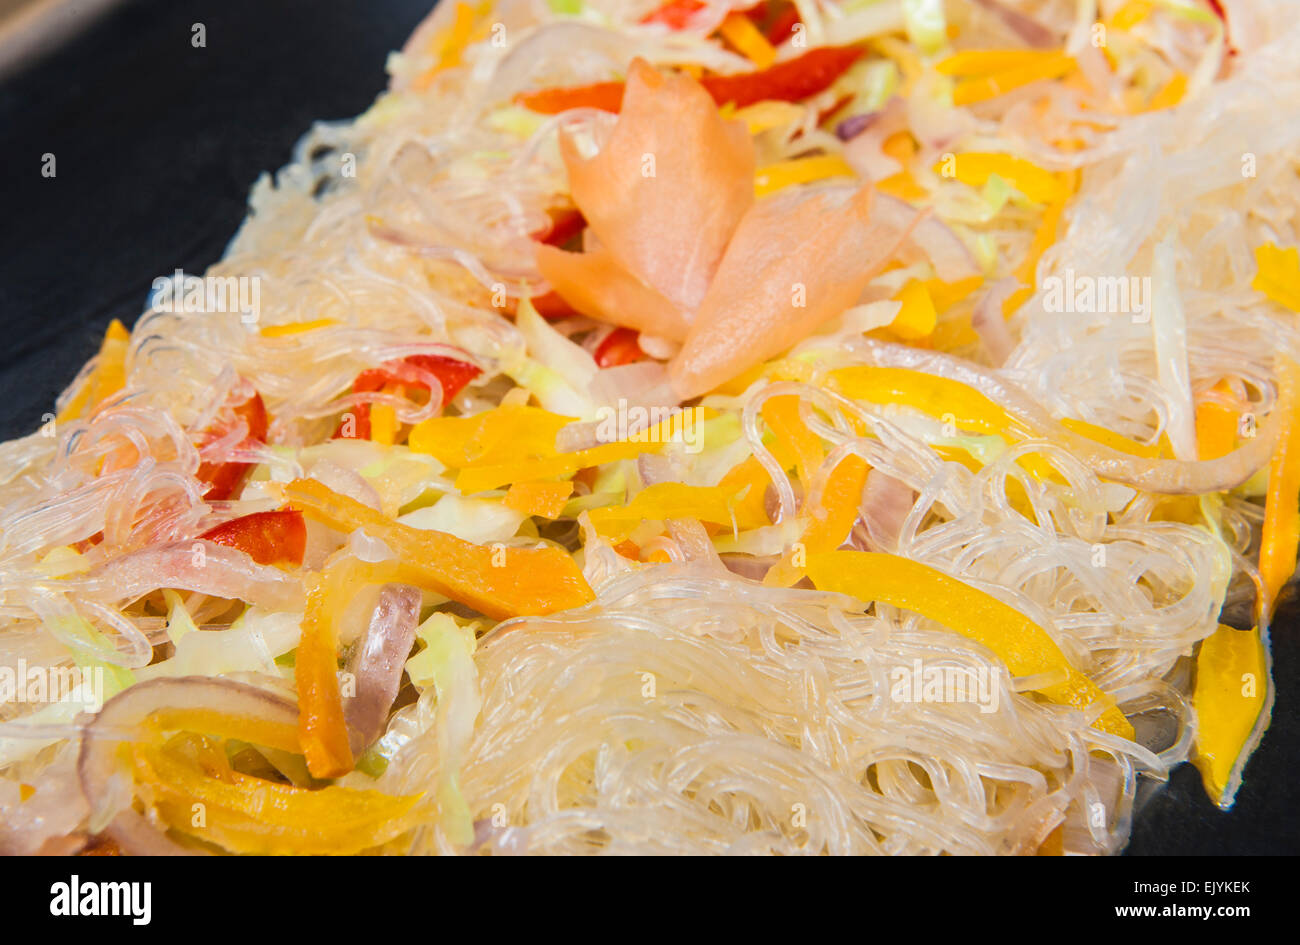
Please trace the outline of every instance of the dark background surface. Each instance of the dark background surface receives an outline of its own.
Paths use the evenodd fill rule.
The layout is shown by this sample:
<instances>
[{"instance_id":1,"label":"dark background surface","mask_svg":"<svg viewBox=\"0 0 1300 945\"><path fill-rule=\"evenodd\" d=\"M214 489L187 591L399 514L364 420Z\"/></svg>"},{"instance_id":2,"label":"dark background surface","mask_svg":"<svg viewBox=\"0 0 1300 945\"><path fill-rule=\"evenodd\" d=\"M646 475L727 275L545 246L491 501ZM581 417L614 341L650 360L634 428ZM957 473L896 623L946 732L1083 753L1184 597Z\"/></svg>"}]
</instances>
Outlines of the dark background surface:
<instances>
[{"instance_id":1,"label":"dark background surface","mask_svg":"<svg viewBox=\"0 0 1300 945\"><path fill-rule=\"evenodd\" d=\"M200 274L219 257L244 216L247 192L259 173L284 165L294 143L314 120L348 118L365 110L385 84L384 61L429 10L432 0L130 0L49 55L0 82L0 440L33 432L86 359L94 354L111 317L131 325L142 309L152 280L178 268ZM1218 813L1204 796L1196 770L1186 764L1140 809L1129 854L1300 854L1300 725L1294 696L1300 691L1300 620L1293 606L1282 613L1273 632L1274 673L1279 689L1271 728L1251 762L1234 811ZM191 46L191 27L201 21L207 28L207 48ZM57 177L41 177L42 154L56 155Z\"/></svg>"}]
</instances>

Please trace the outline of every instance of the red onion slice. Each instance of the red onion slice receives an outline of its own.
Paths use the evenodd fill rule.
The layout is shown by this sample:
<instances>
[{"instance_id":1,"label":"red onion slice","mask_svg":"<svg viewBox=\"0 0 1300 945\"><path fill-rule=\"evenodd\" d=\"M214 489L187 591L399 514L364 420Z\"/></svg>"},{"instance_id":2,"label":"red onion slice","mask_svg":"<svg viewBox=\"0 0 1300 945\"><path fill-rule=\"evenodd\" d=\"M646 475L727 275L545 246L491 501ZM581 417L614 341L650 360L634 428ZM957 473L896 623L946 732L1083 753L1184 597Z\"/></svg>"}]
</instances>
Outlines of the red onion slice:
<instances>
[{"instance_id":1,"label":"red onion slice","mask_svg":"<svg viewBox=\"0 0 1300 945\"><path fill-rule=\"evenodd\" d=\"M193 676L157 679L136 684L106 702L100 712L84 729L77 765L78 777L83 794L90 807L89 823L92 833L112 827L111 834L126 850L127 843L143 852L158 838L146 837L147 820L144 826L131 818L117 819L125 812L131 812L134 789L132 774L121 765L117 750L121 742L141 733L141 724L154 712L168 708L205 709L237 717L250 717L298 727L298 708L292 701L250 685L218 678Z\"/></svg>"},{"instance_id":2,"label":"red onion slice","mask_svg":"<svg viewBox=\"0 0 1300 945\"><path fill-rule=\"evenodd\" d=\"M382 588L365 634L354 650L348 666L356 681L356 693L344 706L353 755L358 755L382 733L400 685L403 668L414 642L422 598L419 589L409 585L389 584Z\"/></svg>"},{"instance_id":3,"label":"red onion slice","mask_svg":"<svg viewBox=\"0 0 1300 945\"><path fill-rule=\"evenodd\" d=\"M972 254L958 235L949 227L933 215L914 222L918 211L906 202L887 194L876 192L873 202L872 213L874 219L903 231L912 226L912 230L904 245L911 244L924 253L940 279L946 282L953 282L979 275L980 271Z\"/></svg>"},{"instance_id":4,"label":"red onion slice","mask_svg":"<svg viewBox=\"0 0 1300 945\"><path fill-rule=\"evenodd\" d=\"M992 13L1011 31L1031 47L1043 49L1061 45L1061 41L1052 31L1042 24L999 0L973 0L977 5Z\"/></svg>"}]
</instances>

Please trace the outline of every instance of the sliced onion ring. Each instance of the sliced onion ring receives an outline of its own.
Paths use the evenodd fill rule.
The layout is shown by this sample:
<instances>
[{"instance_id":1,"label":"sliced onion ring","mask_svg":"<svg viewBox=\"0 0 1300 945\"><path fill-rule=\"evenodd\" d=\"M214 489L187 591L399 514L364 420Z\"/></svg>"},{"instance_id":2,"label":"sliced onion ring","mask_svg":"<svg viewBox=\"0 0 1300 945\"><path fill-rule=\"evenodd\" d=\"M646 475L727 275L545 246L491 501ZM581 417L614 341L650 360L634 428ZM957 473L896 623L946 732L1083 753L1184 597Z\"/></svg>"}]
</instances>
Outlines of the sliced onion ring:
<instances>
[{"instance_id":1,"label":"sliced onion ring","mask_svg":"<svg viewBox=\"0 0 1300 945\"><path fill-rule=\"evenodd\" d=\"M123 772L116 750L126 733L139 732L146 719L156 711L167 709L204 709L237 717L249 717L294 726L298 724L298 708L292 701L251 685L218 678L191 676L159 679L139 683L108 700L84 730L77 765L80 787L90 807L89 823L92 833L107 832L128 852L156 853L168 839L131 808L135 788L129 772Z\"/></svg>"}]
</instances>

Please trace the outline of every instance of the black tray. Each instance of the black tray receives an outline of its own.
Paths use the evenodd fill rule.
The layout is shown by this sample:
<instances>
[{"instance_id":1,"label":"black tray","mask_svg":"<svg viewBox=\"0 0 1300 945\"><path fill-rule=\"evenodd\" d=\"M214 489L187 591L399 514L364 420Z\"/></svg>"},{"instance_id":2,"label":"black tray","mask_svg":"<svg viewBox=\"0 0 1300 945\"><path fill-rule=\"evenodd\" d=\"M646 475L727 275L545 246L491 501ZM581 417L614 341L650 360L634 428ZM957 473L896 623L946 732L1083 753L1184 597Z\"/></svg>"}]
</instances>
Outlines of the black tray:
<instances>
[{"instance_id":1,"label":"black tray","mask_svg":"<svg viewBox=\"0 0 1300 945\"><path fill-rule=\"evenodd\" d=\"M94 352L111 317L131 325L144 306L151 280L179 269L199 275L218 258L244 216L247 191L259 173L283 166L293 144L314 120L350 118L364 110L385 85L384 61L426 13L430 0L133 0L118 7L51 53L0 81L0 208L5 216L0 225L0 440L34 432L60 391ZM1283 611L1272 633L1277 691L1272 727L1250 763L1234 811L1221 814L1205 799L1196 770L1185 764L1141 806L1129 854L1292 854L1300 852L1300 739L1295 698L1300 689L1300 618L1294 606ZM56 155L57 177L43 179L40 166L45 153ZM190 44L195 22L206 27L206 48Z\"/></svg>"}]
</instances>

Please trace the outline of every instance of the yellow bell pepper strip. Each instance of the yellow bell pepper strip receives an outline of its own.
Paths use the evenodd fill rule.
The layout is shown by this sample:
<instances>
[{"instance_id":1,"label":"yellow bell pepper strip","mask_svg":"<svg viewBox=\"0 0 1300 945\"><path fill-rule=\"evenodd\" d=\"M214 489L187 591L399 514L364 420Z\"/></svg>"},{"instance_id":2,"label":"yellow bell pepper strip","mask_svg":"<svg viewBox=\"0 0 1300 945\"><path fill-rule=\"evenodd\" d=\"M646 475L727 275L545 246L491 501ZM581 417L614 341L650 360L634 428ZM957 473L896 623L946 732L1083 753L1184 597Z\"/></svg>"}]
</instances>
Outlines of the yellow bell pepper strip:
<instances>
[{"instance_id":1,"label":"yellow bell pepper strip","mask_svg":"<svg viewBox=\"0 0 1300 945\"><path fill-rule=\"evenodd\" d=\"M904 368L861 366L838 369L829 374L830 388L852 399L883 405L895 404L915 409L941 421L948 416L958 429L971 431L984 435L993 435L1019 429L1019 424L998 405L975 389L952 379Z\"/></svg>"},{"instance_id":2,"label":"yellow bell pepper strip","mask_svg":"<svg viewBox=\"0 0 1300 945\"><path fill-rule=\"evenodd\" d=\"M1150 112L1173 107L1180 103L1186 94L1188 84L1188 80L1185 74L1178 72L1156 93L1146 107L1146 111Z\"/></svg>"},{"instance_id":3,"label":"yellow bell pepper strip","mask_svg":"<svg viewBox=\"0 0 1300 945\"><path fill-rule=\"evenodd\" d=\"M397 417L395 409L391 405L380 403L371 404L370 413L370 438L373 442L383 445L390 446L394 444L401 425Z\"/></svg>"},{"instance_id":4,"label":"yellow bell pepper strip","mask_svg":"<svg viewBox=\"0 0 1300 945\"><path fill-rule=\"evenodd\" d=\"M1268 298L1293 311L1300 312L1300 250L1293 246L1283 250L1271 242L1255 248L1257 272L1251 283L1251 287L1265 294Z\"/></svg>"},{"instance_id":5,"label":"yellow bell pepper strip","mask_svg":"<svg viewBox=\"0 0 1300 945\"><path fill-rule=\"evenodd\" d=\"M735 111L730 117L736 120L743 121L752 136L771 129L788 125L803 118L806 110L802 107L788 102L777 100L765 100Z\"/></svg>"},{"instance_id":6,"label":"yellow bell pepper strip","mask_svg":"<svg viewBox=\"0 0 1300 945\"><path fill-rule=\"evenodd\" d=\"M928 191L923 187L919 185L909 171L905 170L878 181L875 186L878 191L908 202L920 201L928 196Z\"/></svg>"},{"instance_id":7,"label":"yellow bell pepper strip","mask_svg":"<svg viewBox=\"0 0 1300 945\"><path fill-rule=\"evenodd\" d=\"M748 59L759 69L766 69L776 61L776 50L750 18L742 13L732 12L723 20L718 32L735 50Z\"/></svg>"},{"instance_id":8,"label":"yellow bell pepper strip","mask_svg":"<svg viewBox=\"0 0 1300 945\"><path fill-rule=\"evenodd\" d=\"M1144 444L1104 427L1081 420L1067 417L1060 420L1061 424L1071 431L1117 451L1143 458L1157 458L1160 453L1160 444Z\"/></svg>"},{"instance_id":9,"label":"yellow bell pepper strip","mask_svg":"<svg viewBox=\"0 0 1300 945\"><path fill-rule=\"evenodd\" d=\"M72 399L56 417L56 423L77 419L125 386L125 364L131 336L119 319L113 319L105 332L98 355L96 366Z\"/></svg>"},{"instance_id":10,"label":"yellow bell pepper strip","mask_svg":"<svg viewBox=\"0 0 1300 945\"><path fill-rule=\"evenodd\" d=\"M1132 740L1135 732L1110 695L1099 689L1087 676L1075 669L1045 630L1012 607L985 592L920 562L881 552L834 551L808 555L807 573L818 589L847 594L867 603L874 601L913 611L992 650L1015 677L1064 674L1064 680L1035 690L1051 701L1083 710L1098 705L1104 708L1092 727Z\"/></svg>"},{"instance_id":11,"label":"yellow bell pepper strip","mask_svg":"<svg viewBox=\"0 0 1300 945\"><path fill-rule=\"evenodd\" d=\"M765 166L755 171L755 196L761 197L781 190L790 186L818 181L834 177L856 177L856 173L844 158L837 154L826 154L788 160Z\"/></svg>"},{"instance_id":12,"label":"yellow bell pepper strip","mask_svg":"<svg viewBox=\"0 0 1300 945\"><path fill-rule=\"evenodd\" d=\"M336 320L329 318L322 318L313 320L262 326L258 331L262 337L276 339L311 332L337 324Z\"/></svg>"},{"instance_id":13,"label":"yellow bell pepper strip","mask_svg":"<svg viewBox=\"0 0 1300 945\"><path fill-rule=\"evenodd\" d=\"M328 569L312 581L308 593L300 640L295 659L295 675L299 704L299 738L309 771L316 778L336 778L348 773L354 766L338 679L338 646L335 619L347 602L344 596L349 589L341 580L337 570Z\"/></svg>"},{"instance_id":14,"label":"yellow bell pepper strip","mask_svg":"<svg viewBox=\"0 0 1300 945\"><path fill-rule=\"evenodd\" d=\"M164 732L191 732L219 739L234 739L292 754L302 754L298 728L292 725L271 720L237 715L208 708L172 706L156 710L149 715L144 724L147 730L160 738Z\"/></svg>"},{"instance_id":15,"label":"yellow bell pepper strip","mask_svg":"<svg viewBox=\"0 0 1300 945\"><path fill-rule=\"evenodd\" d=\"M463 468L456 479L456 488L467 495L503 486L510 483L555 478L566 479L572 477L578 470L626 459L634 459L644 453L660 452L663 448L664 442L639 442L620 441L600 445L583 450L551 456L487 465L474 465Z\"/></svg>"},{"instance_id":16,"label":"yellow bell pepper strip","mask_svg":"<svg viewBox=\"0 0 1300 945\"><path fill-rule=\"evenodd\" d=\"M548 482L544 480L533 482L518 482L511 485L503 502L507 507L528 515L553 520L559 517L574 488L573 481Z\"/></svg>"},{"instance_id":17,"label":"yellow bell pepper strip","mask_svg":"<svg viewBox=\"0 0 1300 945\"><path fill-rule=\"evenodd\" d=\"M1271 683L1266 649L1258 626L1244 632L1222 624L1217 631L1201 643L1198 655L1193 701L1198 724L1193 761L1200 772L1207 794L1222 810L1231 807L1255 727L1268 700Z\"/></svg>"},{"instance_id":18,"label":"yellow bell pepper strip","mask_svg":"<svg viewBox=\"0 0 1300 945\"><path fill-rule=\"evenodd\" d=\"M361 528L393 550L398 559L388 565L388 579L413 584L465 604L496 620L527 614L540 615L581 606L595 597L573 557L555 546L527 547L477 545L440 531L412 528L310 479L297 479L285 486L285 500L311 517L345 534Z\"/></svg>"},{"instance_id":19,"label":"yellow bell pepper strip","mask_svg":"<svg viewBox=\"0 0 1300 945\"><path fill-rule=\"evenodd\" d=\"M1239 418L1239 412L1215 400L1203 400L1196 405L1195 422L1198 456L1202 461L1220 458L1235 449ZM1230 396L1231 390L1226 381L1221 380L1214 387L1212 391Z\"/></svg>"},{"instance_id":20,"label":"yellow bell pepper strip","mask_svg":"<svg viewBox=\"0 0 1300 945\"><path fill-rule=\"evenodd\" d=\"M972 295L984 282L983 276L975 275L953 282L945 282L937 278L926 280L922 283L930 297L934 306L938 312L943 312Z\"/></svg>"},{"instance_id":21,"label":"yellow bell pepper strip","mask_svg":"<svg viewBox=\"0 0 1300 945\"><path fill-rule=\"evenodd\" d=\"M200 762L173 747L137 743L131 750L136 781L150 790L153 805L164 822L175 831L241 854L350 855L382 845L413 826L408 816L420 796L397 797L370 790L359 790L333 785L314 790L268 781L228 769L213 775ZM204 811L201 819L195 817L195 809Z\"/></svg>"},{"instance_id":22,"label":"yellow bell pepper strip","mask_svg":"<svg viewBox=\"0 0 1300 945\"><path fill-rule=\"evenodd\" d=\"M665 482L648 486L625 505L593 509L589 513L591 523L598 533L614 545L627 540L633 531L645 521L662 521L672 519L693 519L730 528L734 525L741 530L767 524L766 519L741 521L739 513L744 509L737 503L735 494L720 486L709 487L693 486L675 482Z\"/></svg>"},{"instance_id":23,"label":"yellow bell pepper strip","mask_svg":"<svg viewBox=\"0 0 1300 945\"><path fill-rule=\"evenodd\" d=\"M1110 19L1110 25L1116 29L1129 30L1148 17L1153 11L1155 7L1155 0L1130 0L1120 7Z\"/></svg>"},{"instance_id":24,"label":"yellow bell pepper strip","mask_svg":"<svg viewBox=\"0 0 1300 945\"><path fill-rule=\"evenodd\" d=\"M953 156L953 175L956 180L976 189L983 188L991 176L995 174L1007 181L1032 202L1042 204L1063 202L1070 194L1070 190L1060 176L1024 159L1001 153L967 152ZM946 164L942 160L934 164L934 171L941 174Z\"/></svg>"},{"instance_id":25,"label":"yellow bell pepper strip","mask_svg":"<svg viewBox=\"0 0 1300 945\"><path fill-rule=\"evenodd\" d=\"M894 298L902 304L899 312L889 326L890 330L904 340L915 341L925 338L932 334L937 324L937 314L936 307L925 284L918 280L910 280Z\"/></svg>"},{"instance_id":26,"label":"yellow bell pepper strip","mask_svg":"<svg viewBox=\"0 0 1300 945\"><path fill-rule=\"evenodd\" d=\"M1260 625L1267 625L1280 591L1295 572L1298 547L1300 543L1300 365L1286 355L1278 355L1277 364L1279 395L1276 407L1284 421L1270 464L1260 551L1259 572L1262 586Z\"/></svg>"},{"instance_id":27,"label":"yellow bell pepper strip","mask_svg":"<svg viewBox=\"0 0 1300 945\"><path fill-rule=\"evenodd\" d=\"M953 104L960 106L974 104L992 99L1037 81L1061 78L1077 67L1073 58L1060 51L1014 50L969 50L954 54L936 64L936 70L943 74L959 77L953 89Z\"/></svg>"},{"instance_id":28,"label":"yellow bell pepper strip","mask_svg":"<svg viewBox=\"0 0 1300 945\"><path fill-rule=\"evenodd\" d=\"M534 407L502 407L469 417L433 418L414 427L408 441L413 451L428 453L452 468L461 468L456 487L467 494L494 488L511 483L570 477L578 470L662 450L665 443L687 440L712 411L697 407L675 413L663 421L634 434L629 438L570 453L558 453L555 446L556 434L572 420Z\"/></svg>"},{"instance_id":29,"label":"yellow bell pepper strip","mask_svg":"<svg viewBox=\"0 0 1300 945\"><path fill-rule=\"evenodd\" d=\"M869 466L863 458L855 454L850 454L842 459L831 472L824 487L818 504L812 509L810 521L799 540L799 548L793 549L768 571L763 583L769 586L789 587L798 582L805 574L802 565L810 554L833 551L839 548L848 537L859 515Z\"/></svg>"},{"instance_id":30,"label":"yellow bell pepper strip","mask_svg":"<svg viewBox=\"0 0 1300 945\"><path fill-rule=\"evenodd\" d=\"M573 422L575 418L558 415L537 407L515 405L498 407L468 416L442 416L429 418L415 425L409 434L408 445L412 451L433 456L448 467L458 469L473 464L503 463L524 458L556 456L555 439L560 429Z\"/></svg>"}]
</instances>

